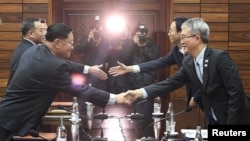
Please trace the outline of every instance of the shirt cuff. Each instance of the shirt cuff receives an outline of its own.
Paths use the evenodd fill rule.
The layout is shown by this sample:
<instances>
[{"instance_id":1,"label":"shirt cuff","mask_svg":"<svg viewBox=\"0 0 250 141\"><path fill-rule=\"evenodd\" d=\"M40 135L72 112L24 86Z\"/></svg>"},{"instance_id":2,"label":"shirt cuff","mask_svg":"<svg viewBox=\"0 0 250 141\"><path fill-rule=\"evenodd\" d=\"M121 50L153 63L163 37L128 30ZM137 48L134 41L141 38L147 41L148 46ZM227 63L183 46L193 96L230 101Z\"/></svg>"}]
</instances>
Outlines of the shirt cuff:
<instances>
[{"instance_id":1,"label":"shirt cuff","mask_svg":"<svg viewBox=\"0 0 250 141\"><path fill-rule=\"evenodd\" d=\"M143 88L141 88L143 96L143 100L144 99L148 97L148 95L145 89Z\"/></svg>"},{"instance_id":2,"label":"shirt cuff","mask_svg":"<svg viewBox=\"0 0 250 141\"><path fill-rule=\"evenodd\" d=\"M88 74L89 72L89 67L90 66L86 65L85 64L83 72L84 74Z\"/></svg>"},{"instance_id":3,"label":"shirt cuff","mask_svg":"<svg viewBox=\"0 0 250 141\"><path fill-rule=\"evenodd\" d=\"M106 104L110 105L114 105L115 103L115 94L110 93L110 97L108 103Z\"/></svg>"},{"instance_id":4,"label":"shirt cuff","mask_svg":"<svg viewBox=\"0 0 250 141\"><path fill-rule=\"evenodd\" d=\"M140 67L137 65L133 65L133 73L139 73L140 71Z\"/></svg>"}]
</instances>

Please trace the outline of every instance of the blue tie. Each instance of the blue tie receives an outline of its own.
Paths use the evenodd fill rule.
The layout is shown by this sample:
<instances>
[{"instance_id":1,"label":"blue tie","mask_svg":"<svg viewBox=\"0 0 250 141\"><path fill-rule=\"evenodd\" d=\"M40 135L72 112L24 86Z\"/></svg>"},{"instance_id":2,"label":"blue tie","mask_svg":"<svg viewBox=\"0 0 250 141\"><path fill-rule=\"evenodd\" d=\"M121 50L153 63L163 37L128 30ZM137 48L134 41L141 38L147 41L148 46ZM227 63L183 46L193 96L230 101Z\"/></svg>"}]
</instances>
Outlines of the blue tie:
<instances>
[{"instance_id":1,"label":"blue tie","mask_svg":"<svg viewBox=\"0 0 250 141\"><path fill-rule=\"evenodd\" d=\"M195 64L196 68L195 66L196 69L196 72L198 77L201 82L202 83L203 83L202 74L199 63L195 61L196 66Z\"/></svg>"},{"instance_id":2,"label":"blue tie","mask_svg":"<svg viewBox=\"0 0 250 141\"><path fill-rule=\"evenodd\" d=\"M199 63L196 61L195 62L195 66L197 75L202 84L203 84L203 77L202 79L203 74L200 67ZM211 119L209 120L209 124L213 124L217 123L217 119L214 112L212 106L210 110L212 111L210 111L211 113L209 115Z\"/></svg>"}]
</instances>

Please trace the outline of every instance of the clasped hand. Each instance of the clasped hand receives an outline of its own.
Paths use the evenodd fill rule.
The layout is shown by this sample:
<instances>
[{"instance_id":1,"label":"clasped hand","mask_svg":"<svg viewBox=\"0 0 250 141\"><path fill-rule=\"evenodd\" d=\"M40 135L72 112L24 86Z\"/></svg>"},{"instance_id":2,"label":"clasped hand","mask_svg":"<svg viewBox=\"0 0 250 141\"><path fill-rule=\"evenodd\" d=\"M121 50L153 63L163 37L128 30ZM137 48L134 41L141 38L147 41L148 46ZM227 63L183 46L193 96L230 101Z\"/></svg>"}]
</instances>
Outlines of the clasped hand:
<instances>
[{"instance_id":1,"label":"clasped hand","mask_svg":"<svg viewBox=\"0 0 250 141\"><path fill-rule=\"evenodd\" d=\"M142 92L140 89L135 89L137 90L129 90L126 92L121 93L117 95L116 96L116 104L121 104L130 105L134 103L134 101L136 101L138 99L143 97Z\"/></svg>"}]
</instances>

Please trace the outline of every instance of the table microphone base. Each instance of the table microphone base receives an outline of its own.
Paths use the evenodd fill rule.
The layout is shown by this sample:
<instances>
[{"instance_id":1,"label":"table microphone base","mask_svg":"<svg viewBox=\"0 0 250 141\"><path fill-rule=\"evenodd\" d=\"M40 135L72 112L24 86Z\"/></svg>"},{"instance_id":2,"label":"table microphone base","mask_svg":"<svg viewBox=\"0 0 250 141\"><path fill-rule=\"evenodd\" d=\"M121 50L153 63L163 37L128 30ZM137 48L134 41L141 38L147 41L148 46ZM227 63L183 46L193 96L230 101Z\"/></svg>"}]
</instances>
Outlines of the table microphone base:
<instances>
[{"instance_id":1,"label":"table microphone base","mask_svg":"<svg viewBox=\"0 0 250 141\"><path fill-rule=\"evenodd\" d=\"M141 141L159 141L153 137L143 137L142 136Z\"/></svg>"}]
</instances>

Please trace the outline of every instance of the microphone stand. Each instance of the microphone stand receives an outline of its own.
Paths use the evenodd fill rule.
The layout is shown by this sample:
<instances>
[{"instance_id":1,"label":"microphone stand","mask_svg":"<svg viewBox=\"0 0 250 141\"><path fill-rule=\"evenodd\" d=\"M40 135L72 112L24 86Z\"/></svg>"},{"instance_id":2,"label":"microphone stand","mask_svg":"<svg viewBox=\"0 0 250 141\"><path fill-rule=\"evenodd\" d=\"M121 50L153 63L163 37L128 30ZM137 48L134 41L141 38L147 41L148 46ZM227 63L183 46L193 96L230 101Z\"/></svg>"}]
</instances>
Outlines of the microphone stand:
<instances>
[{"instance_id":1,"label":"microphone stand","mask_svg":"<svg viewBox=\"0 0 250 141\"><path fill-rule=\"evenodd\" d=\"M167 120L165 119L169 118L169 115L168 117L162 118L156 121L151 123L146 127L145 132L145 137L143 137L142 136L141 141L156 141L158 140L153 137L148 137L148 128L158 122L162 121L163 120ZM190 112L192 109L192 107L188 107L183 110L179 112L174 114L174 116L178 115L185 112ZM169 135L170 133L166 134L168 135L167 138Z\"/></svg>"},{"instance_id":2,"label":"microphone stand","mask_svg":"<svg viewBox=\"0 0 250 141\"><path fill-rule=\"evenodd\" d=\"M135 105L134 112L127 116L128 117L132 119L133 120L143 119L146 117L144 115L136 112L136 108L138 105L147 101L147 99L145 99L139 102Z\"/></svg>"},{"instance_id":3,"label":"microphone stand","mask_svg":"<svg viewBox=\"0 0 250 141\"><path fill-rule=\"evenodd\" d=\"M103 119L108 119L108 116L106 112L105 114L105 109L103 107L103 112L101 113L96 114L94 117L96 119L100 119L105 120Z\"/></svg>"},{"instance_id":4,"label":"microphone stand","mask_svg":"<svg viewBox=\"0 0 250 141\"><path fill-rule=\"evenodd\" d=\"M105 137L104 137L103 133L103 129L100 124L99 124L95 122L94 123L100 128L101 132L101 136L97 137L95 137L94 136L93 141L106 141L109 140ZM68 112L76 114L85 119L90 120L92 120L87 117L83 115L72 111L64 107L64 106L59 105L58 104L57 109L62 109L67 111Z\"/></svg>"}]
</instances>

